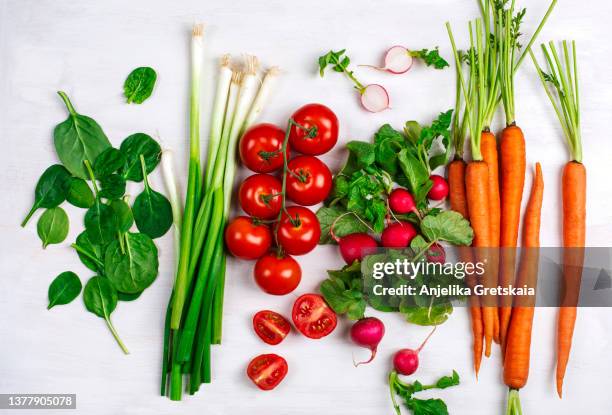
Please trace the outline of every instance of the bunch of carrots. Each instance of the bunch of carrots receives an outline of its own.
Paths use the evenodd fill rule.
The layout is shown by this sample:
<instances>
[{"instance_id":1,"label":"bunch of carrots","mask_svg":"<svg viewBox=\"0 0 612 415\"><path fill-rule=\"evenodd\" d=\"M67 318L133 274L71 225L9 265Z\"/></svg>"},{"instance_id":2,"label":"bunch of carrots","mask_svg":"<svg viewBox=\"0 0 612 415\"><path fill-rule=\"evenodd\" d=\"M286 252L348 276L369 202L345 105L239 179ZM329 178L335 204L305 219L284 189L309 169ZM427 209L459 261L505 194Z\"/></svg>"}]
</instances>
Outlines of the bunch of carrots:
<instances>
[{"instance_id":1,"label":"bunch of carrots","mask_svg":"<svg viewBox=\"0 0 612 415\"><path fill-rule=\"evenodd\" d=\"M453 130L455 157L448 169L451 208L470 220L475 234L472 251L460 251L461 256L488 264L483 284L487 286L509 286L514 281L535 288L537 281L540 218L544 185L541 168L537 162L530 197L523 218L522 251L518 270L516 264L520 217L526 166L525 137L515 118L514 75L532 46L556 4L553 0L526 47L520 54L519 31L526 10L515 11L515 2L485 0L478 2L483 16L469 23L470 48L463 52L457 49L450 23L447 27L457 66L457 91ZM572 338L583 258L583 250L585 235L585 203L586 175L582 160L577 70L574 46L571 55L565 42L561 60L552 42L549 49L542 47L551 73L544 72L531 55L562 126L572 156L563 173L563 235L565 250L564 255L562 305L559 315L557 355L557 389L560 396ZM470 311L474 341L474 367L477 375L480 368L482 355L490 356L493 341L500 344L504 358L504 381L510 389L507 413L520 413L518 390L526 384L529 368L531 330L534 312L533 305L523 299L505 297L499 304L495 298L470 298ZM499 142L490 129L491 121L501 102L507 126L501 131ZM472 161L465 163L463 146L469 129ZM467 62L468 73L464 74L463 62Z\"/></svg>"}]
</instances>

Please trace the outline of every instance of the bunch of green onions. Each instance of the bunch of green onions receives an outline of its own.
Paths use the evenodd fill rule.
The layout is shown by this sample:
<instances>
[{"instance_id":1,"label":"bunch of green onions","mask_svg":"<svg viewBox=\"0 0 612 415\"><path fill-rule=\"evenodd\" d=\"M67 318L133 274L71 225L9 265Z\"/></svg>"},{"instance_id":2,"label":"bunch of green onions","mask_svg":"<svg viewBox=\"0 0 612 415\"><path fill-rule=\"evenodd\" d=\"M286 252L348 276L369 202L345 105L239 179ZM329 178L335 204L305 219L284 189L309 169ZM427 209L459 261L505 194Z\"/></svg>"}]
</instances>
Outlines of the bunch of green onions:
<instances>
[{"instance_id":1,"label":"bunch of green onions","mask_svg":"<svg viewBox=\"0 0 612 415\"><path fill-rule=\"evenodd\" d=\"M203 26L199 24L193 28L191 51L190 154L186 197L182 216L175 214L175 227L181 231L178 240L178 259L176 279L167 309L164 336L161 394L170 396L171 400L181 400L183 388L191 394L195 393L202 383L209 383L211 379L210 344L221 344L223 298L225 277L225 254L223 244L223 233L228 217L236 167L236 148L238 140L247 128L255 122L269 96L271 87L278 73L276 67L268 70L261 84L258 78L258 60L248 55L243 68L232 67L230 56L225 54L221 59L211 117L207 163L204 172L201 166L200 143L200 99L203 45ZM173 209L181 211L176 202Z\"/></svg>"}]
</instances>

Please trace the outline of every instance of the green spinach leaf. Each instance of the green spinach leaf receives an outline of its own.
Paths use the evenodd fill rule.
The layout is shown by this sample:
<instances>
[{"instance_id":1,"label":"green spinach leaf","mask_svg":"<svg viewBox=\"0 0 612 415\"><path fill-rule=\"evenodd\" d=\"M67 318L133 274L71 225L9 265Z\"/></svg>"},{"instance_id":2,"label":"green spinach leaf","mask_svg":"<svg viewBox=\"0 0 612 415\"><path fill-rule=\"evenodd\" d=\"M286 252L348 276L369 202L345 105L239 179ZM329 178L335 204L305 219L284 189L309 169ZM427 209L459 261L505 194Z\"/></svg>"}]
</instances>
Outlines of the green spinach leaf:
<instances>
[{"instance_id":1,"label":"green spinach leaf","mask_svg":"<svg viewBox=\"0 0 612 415\"><path fill-rule=\"evenodd\" d=\"M141 155L141 164L143 172L144 182L145 187L142 193L136 197L133 207L133 214L136 225L141 232L146 234L152 238L157 238L162 236L169 230L173 223L172 208L170 203L167 198L160 193L155 191L150 187L146 173L145 158Z\"/></svg>"},{"instance_id":2,"label":"green spinach leaf","mask_svg":"<svg viewBox=\"0 0 612 415\"><path fill-rule=\"evenodd\" d=\"M88 175L84 165L85 160L92 162L98 157L98 155L111 146L109 141L102 129L94 119L77 113L71 103L65 92L59 91L58 93L63 100L69 112L68 118L63 122L56 126L54 133L54 142L57 154L62 163L72 175L80 178L87 179Z\"/></svg>"},{"instance_id":3,"label":"green spinach leaf","mask_svg":"<svg viewBox=\"0 0 612 415\"><path fill-rule=\"evenodd\" d=\"M87 283L83 291L83 298L87 310L106 321L108 327L119 345L127 355L129 352L119 337L110 319L110 315L116 308L118 299L117 292L111 283L106 278L98 276L93 276Z\"/></svg>"},{"instance_id":4,"label":"green spinach leaf","mask_svg":"<svg viewBox=\"0 0 612 415\"><path fill-rule=\"evenodd\" d=\"M104 267L103 260L103 246L93 243L90 238L88 233L85 229L81 234L78 235L75 242L72 246L76 251L80 260L86 267L95 272L102 273Z\"/></svg>"},{"instance_id":5,"label":"green spinach leaf","mask_svg":"<svg viewBox=\"0 0 612 415\"><path fill-rule=\"evenodd\" d=\"M51 283L48 290L48 295L49 303L47 309L50 309L57 305L64 305L69 303L75 299L79 294L81 292L82 286L80 279L74 272L67 271L58 275Z\"/></svg>"},{"instance_id":6,"label":"green spinach leaf","mask_svg":"<svg viewBox=\"0 0 612 415\"><path fill-rule=\"evenodd\" d=\"M129 231L132 226L134 222L132 211L128 204L123 199L118 199L116 200L112 200L109 204L114 211L117 222L118 230L123 233Z\"/></svg>"},{"instance_id":7,"label":"green spinach leaf","mask_svg":"<svg viewBox=\"0 0 612 415\"><path fill-rule=\"evenodd\" d=\"M140 104L146 100L152 93L157 77L155 70L150 67L138 67L129 74L123 86L124 94L127 100L127 103L133 103Z\"/></svg>"},{"instance_id":8,"label":"green spinach leaf","mask_svg":"<svg viewBox=\"0 0 612 415\"><path fill-rule=\"evenodd\" d=\"M104 177L100 179L100 184L101 188L98 194L100 197L113 200L114 199L119 199L123 197L125 193L126 187L126 181L121 175L117 174L111 174L111 175Z\"/></svg>"},{"instance_id":9,"label":"green spinach leaf","mask_svg":"<svg viewBox=\"0 0 612 415\"><path fill-rule=\"evenodd\" d=\"M106 275L118 291L130 294L134 294L142 291L152 284L156 278L158 273L158 250L150 237L141 233L126 233L124 243L124 253L122 250L121 244L119 240L115 240L109 244L106 250L104 260Z\"/></svg>"},{"instance_id":10,"label":"green spinach leaf","mask_svg":"<svg viewBox=\"0 0 612 415\"><path fill-rule=\"evenodd\" d=\"M110 147L98 155L93 164L93 170L96 177L101 179L107 177L121 169L127 161L124 153L117 149Z\"/></svg>"},{"instance_id":11,"label":"green spinach leaf","mask_svg":"<svg viewBox=\"0 0 612 415\"><path fill-rule=\"evenodd\" d=\"M35 190L35 200L31 209L21 224L23 228L37 209L42 208L53 208L59 206L66 198L67 189L67 184L70 179L70 173L61 165L57 164L51 166L45 170L38 181Z\"/></svg>"},{"instance_id":12,"label":"green spinach leaf","mask_svg":"<svg viewBox=\"0 0 612 415\"><path fill-rule=\"evenodd\" d=\"M126 138L120 146L120 150L126 158L126 163L119 173L127 180L141 182L143 179L143 174L140 162L140 156L144 156L146 167L146 173L150 174L158 164L161 158L161 147L155 140L148 135L143 133L136 133Z\"/></svg>"},{"instance_id":13,"label":"green spinach leaf","mask_svg":"<svg viewBox=\"0 0 612 415\"><path fill-rule=\"evenodd\" d=\"M46 248L50 244L57 244L64 241L69 231L69 220L65 211L60 207L47 209L39 219L37 226L37 232L39 237L43 243L43 248Z\"/></svg>"},{"instance_id":14,"label":"green spinach leaf","mask_svg":"<svg viewBox=\"0 0 612 415\"><path fill-rule=\"evenodd\" d=\"M89 238L92 243L100 245L105 245L112 241L114 238L118 229L116 217L113 209L109 206L105 204L98 198L90 209L86 212L84 220L85 227L88 233Z\"/></svg>"},{"instance_id":15,"label":"green spinach leaf","mask_svg":"<svg viewBox=\"0 0 612 415\"><path fill-rule=\"evenodd\" d=\"M121 301L128 302L133 301L137 299L141 296L142 292L132 293L124 293L119 291L117 294L118 294L118 300Z\"/></svg>"},{"instance_id":16,"label":"green spinach leaf","mask_svg":"<svg viewBox=\"0 0 612 415\"><path fill-rule=\"evenodd\" d=\"M82 208L90 208L95 203L95 198L91 189L85 180L81 179L82 178L71 177L68 182L67 189L66 200L71 204L77 207Z\"/></svg>"}]
</instances>

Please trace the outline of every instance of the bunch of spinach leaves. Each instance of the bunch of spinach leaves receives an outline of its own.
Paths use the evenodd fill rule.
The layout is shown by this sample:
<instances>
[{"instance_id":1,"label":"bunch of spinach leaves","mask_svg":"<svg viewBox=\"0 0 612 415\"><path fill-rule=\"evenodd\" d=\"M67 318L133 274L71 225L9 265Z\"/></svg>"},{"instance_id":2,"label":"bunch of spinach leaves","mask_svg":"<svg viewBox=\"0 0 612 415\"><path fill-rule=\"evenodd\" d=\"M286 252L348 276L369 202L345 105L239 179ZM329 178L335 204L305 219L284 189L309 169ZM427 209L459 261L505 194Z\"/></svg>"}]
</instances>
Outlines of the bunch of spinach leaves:
<instances>
[{"instance_id":1,"label":"bunch of spinach leaves","mask_svg":"<svg viewBox=\"0 0 612 415\"><path fill-rule=\"evenodd\" d=\"M151 189L147 177L160 163L161 149L158 143L145 133L136 133L126 138L118 148L114 148L97 122L91 118L77 113L66 94L59 92L69 112L68 119L55 127L54 140L57 154L62 163L51 166L40 177L35 190L35 201L22 226L26 224L38 208L47 208L38 221L37 231L44 246L63 242L68 233L69 223L67 213L59 206L65 201L79 208L85 209L83 230L72 245L82 263L95 273L83 289L83 299L87 310L104 319L113 335L123 350L128 353L109 319L119 300L132 301L154 282L158 273L158 251L153 239L163 236L171 226L172 214L169 201L161 194ZM79 277L70 270L58 275L49 288L49 309L57 305L68 304L80 294L82 286ZM144 182L142 193L136 197L134 205L130 207L126 187L128 181ZM134 223L139 232L132 232Z\"/></svg>"},{"instance_id":2,"label":"bunch of spinach leaves","mask_svg":"<svg viewBox=\"0 0 612 415\"><path fill-rule=\"evenodd\" d=\"M317 213L322 229L320 244L334 243L329 233L332 222L342 216L334 226L334 233L340 237L357 232L363 232L368 226L377 233L382 232L389 212L387 199L395 184L408 189L413 196L422 217L440 211L428 207L427 195L432 185L430 178L431 172L449 161L451 151L450 140L450 127L452 119L452 109L441 114L430 125L424 127L415 121L407 121L403 131L397 131L386 123L375 133L373 142L352 141L347 144L349 154L347 162L335 177L333 189L324 206ZM405 215L396 215L397 219L418 222L418 217L412 213ZM348 211L354 214L341 216Z\"/></svg>"}]
</instances>

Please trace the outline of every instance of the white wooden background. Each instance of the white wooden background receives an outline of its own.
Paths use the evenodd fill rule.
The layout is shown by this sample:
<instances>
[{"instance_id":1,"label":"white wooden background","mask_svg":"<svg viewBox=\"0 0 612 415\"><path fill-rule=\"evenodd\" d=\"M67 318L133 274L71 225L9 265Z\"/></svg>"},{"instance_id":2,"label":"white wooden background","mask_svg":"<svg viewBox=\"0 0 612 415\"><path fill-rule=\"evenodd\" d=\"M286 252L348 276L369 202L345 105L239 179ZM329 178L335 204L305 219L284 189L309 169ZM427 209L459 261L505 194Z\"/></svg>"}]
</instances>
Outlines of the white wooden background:
<instances>
[{"instance_id":1,"label":"white wooden background","mask_svg":"<svg viewBox=\"0 0 612 415\"><path fill-rule=\"evenodd\" d=\"M406 75L394 76L357 69L358 78L387 85L394 109L375 115L360 110L349 82L334 73L320 80L316 72L316 58L331 48L346 48L355 63L377 63L385 48L398 43L414 49L439 45L445 57L451 57L444 22L451 19L460 44L465 45L465 22L477 13L476 0L388 0L379 2L258 0L220 1L132 1L0 0L0 187L0 393L77 393L79 414L267 413L272 414L346 413L370 415L392 412L386 381L393 352L401 347L416 347L429 330L404 323L399 315L383 315L388 330L375 363L355 370L350 355L365 356L367 351L350 346L344 322L330 337L315 342L292 333L281 346L267 347L251 332L250 317L259 309L270 308L288 315L295 295L314 290L328 269L342 265L334 247L325 247L299 259L305 274L297 293L278 298L261 293L251 279L251 263L230 260L227 274L224 343L213 351L214 382L180 404L158 396L163 316L172 281L173 253L170 234L160 240L160 278L137 302L120 304L112 319L132 354L124 357L101 320L86 312L81 301L46 311L47 286L57 274L70 268L85 281L91 276L66 243L42 250L35 231L37 217L23 230L18 225L31 203L36 179L47 166L57 161L52 146L52 128L67 116L56 90L65 89L79 112L95 117L115 145L128 135L138 131L160 136L164 147L172 147L178 155L179 171L184 172L187 154L188 35L192 22L205 21L208 67L223 53L254 53L267 65L278 65L284 70L281 85L261 120L282 123L299 105L314 101L326 103L340 116L342 141L368 138L382 123L389 122L399 129L408 118L428 122L439 112L453 106L454 76L452 70L438 72L418 65ZM609 170L612 159L612 142L608 133L612 96L610 30L611 2L600 0L580 2L561 0L540 38L546 40L570 36L578 40L582 87L584 154L589 174L588 243L594 246L611 246L612 206ZM554 334L556 311L537 310L529 385L521 392L525 413L609 415L612 405L610 390L612 317L609 310L580 310L562 402L554 392ZM462 386L431 394L445 398L452 414L502 414L506 392L500 377L499 352L484 362L478 383L471 370L470 337L466 310L460 308L439 330L423 352L418 378L428 382L455 369L462 375ZM517 117L527 136L528 162L542 161L546 184L542 237L544 247L560 244L560 170L567 157L560 130L528 60L517 78ZM256 354L272 351L284 355L289 363L289 375L275 391L264 393L256 389L244 375L247 362ZM126 105L121 95L124 78L135 66L152 65L160 75L152 98L143 105ZM529 32L546 8L545 0L518 1L529 6L525 30ZM69 242L80 232L82 213L68 207L72 220ZM334 168L340 165L345 154L341 145L323 158ZM208 71L205 95L208 99L213 76ZM152 185L162 188L161 178L155 174ZM203 122L206 137L206 111Z\"/></svg>"}]
</instances>

